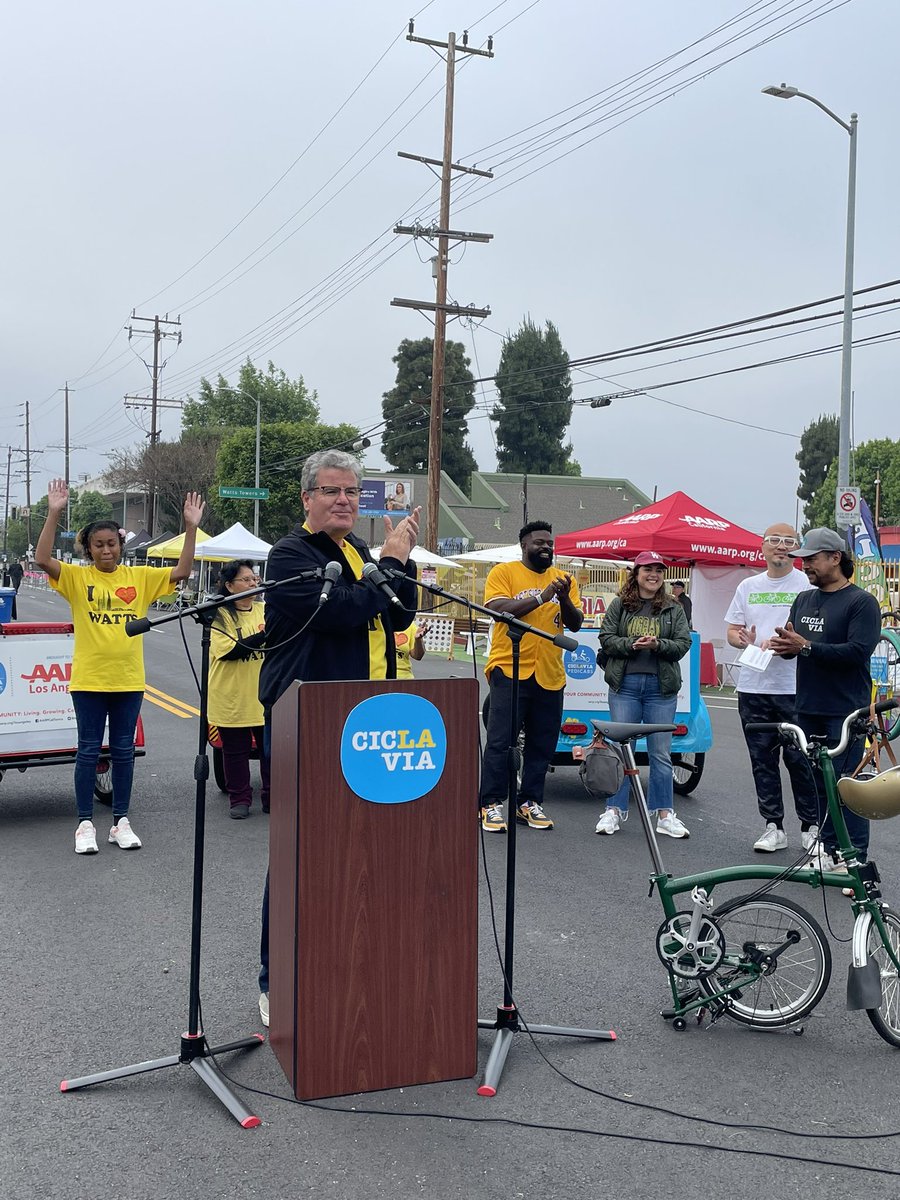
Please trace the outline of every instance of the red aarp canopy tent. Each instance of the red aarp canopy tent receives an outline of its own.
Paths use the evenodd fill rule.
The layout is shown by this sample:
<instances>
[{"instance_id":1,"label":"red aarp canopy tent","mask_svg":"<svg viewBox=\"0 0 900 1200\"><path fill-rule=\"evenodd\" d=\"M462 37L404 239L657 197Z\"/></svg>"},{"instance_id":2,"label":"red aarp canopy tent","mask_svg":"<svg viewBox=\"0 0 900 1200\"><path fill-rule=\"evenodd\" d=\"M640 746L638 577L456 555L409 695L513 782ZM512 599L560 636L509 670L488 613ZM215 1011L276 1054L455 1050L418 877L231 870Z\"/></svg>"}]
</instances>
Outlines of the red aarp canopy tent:
<instances>
[{"instance_id":1,"label":"red aarp canopy tent","mask_svg":"<svg viewBox=\"0 0 900 1200\"><path fill-rule=\"evenodd\" d=\"M766 564L760 552L760 535L733 524L679 491L628 515L595 527L555 536L555 555L590 558L617 558L632 560L641 551L655 551L670 562L676 562L763 568Z\"/></svg>"}]
</instances>

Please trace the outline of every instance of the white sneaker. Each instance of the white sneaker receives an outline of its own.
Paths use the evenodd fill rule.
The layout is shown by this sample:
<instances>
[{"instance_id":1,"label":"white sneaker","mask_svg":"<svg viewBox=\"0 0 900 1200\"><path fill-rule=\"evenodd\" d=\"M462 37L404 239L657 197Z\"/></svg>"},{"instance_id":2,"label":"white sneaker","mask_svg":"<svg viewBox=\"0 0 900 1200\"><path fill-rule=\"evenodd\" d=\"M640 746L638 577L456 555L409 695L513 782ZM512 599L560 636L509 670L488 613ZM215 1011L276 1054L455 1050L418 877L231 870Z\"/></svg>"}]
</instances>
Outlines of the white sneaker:
<instances>
[{"instance_id":1,"label":"white sneaker","mask_svg":"<svg viewBox=\"0 0 900 1200\"><path fill-rule=\"evenodd\" d=\"M95 827L90 820L83 820L78 826L75 833L75 854L94 854L98 852Z\"/></svg>"},{"instance_id":2,"label":"white sneaker","mask_svg":"<svg viewBox=\"0 0 900 1200\"><path fill-rule=\"evenodd\" d=\"M827 872L847 873L847 867L844 862L836 859L827 851L822 843L818 841L811 854L810 859L806 866L820 871Z\"/></svg>"},{"instance_id":3,"label":"white sneaker","mask_svg":"<svg viewBox=\"0 0 900 1200\"><path fill-rule=\"evenodd\" d=\"M659 817L657 822L656 831L659 834L663 834L675 838L687 838L690 836L689 831L685 825L681 822L674 810L671 810L668 817Z\"/></svg>"},{"instance_id":4,"label":"white sneaker","mask_svg":"<svg viewBox=\"0 0 900 1200\"><path fill-rule=\"evenodd\" d=\"M109 843L116 843L121 849L130 850L141 848L142 843L132 829L127 817L121 817L116 825L110 828L108 839Z\"/></svg>"},{"instance_id":5,"label":"white sneaker","mask_svg":"<svg viewBox=\"0 0 900 1200\"><path fill-rule=\"evenodd\" d=\"M819 826L814 824L806 831L801 833L800 838L802 848L807 851L812 851L819 839Z\"/></svg>"},{"instance_id":6,"label":"white sneaker","mask_svg":"<svg viewBox=\"0 0 900 1200\"><path fill-rule=\"evenodd\" d=\"M753 846L753 850L759 852L773 852L777 850L786 848L787 844L786 834L773 822L768 822L764 832L756 841Z\"/></svg>"},{"instance_id":7,"label":"white sneaker","mask_svg":"<svg viewBox=\"0 0 900 1200\"><path fill-rule=\"evenodd\" d=\"M611 835L619 831L621 826L620 817L620 810L614 807L610 807L605 810L598 821L595 827L595 833L600 834Z\"/></svg>"},{"instance_id":8,"label":"white sneaker","mask_svg":"<svg viewBox=\"0 0 900 1200\"><path fill-rule=\"evenodd\" d=\"M269 998L268 993L260 993L259 1000L259 1010L261 1021L264 1027L268 1028L270 1023L269 1008Z\"/></svg>"}]
</instances>

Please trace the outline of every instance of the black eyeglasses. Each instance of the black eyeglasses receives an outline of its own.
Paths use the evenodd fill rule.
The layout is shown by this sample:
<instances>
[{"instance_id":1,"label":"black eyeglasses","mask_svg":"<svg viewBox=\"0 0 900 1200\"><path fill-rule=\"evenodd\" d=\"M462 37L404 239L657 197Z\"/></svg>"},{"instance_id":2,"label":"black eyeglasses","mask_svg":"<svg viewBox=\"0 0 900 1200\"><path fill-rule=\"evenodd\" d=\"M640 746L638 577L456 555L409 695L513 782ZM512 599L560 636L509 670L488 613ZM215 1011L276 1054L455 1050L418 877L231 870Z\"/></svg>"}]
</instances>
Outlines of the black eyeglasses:
<instances>
[{"instance_id":1,"label":"black eyeglasses","mask_svg":"<svg viewBox=\"0 0 900 1200\"><path fill-rule=\"evenodd\" d=\"M355 486L344 488L328 485L315 487L309 489L310 492L319 491L325 498L336 498L342 493L349 499L354 500L359 498L362 490L361 487Z\"/></svg>"}]
</instances>

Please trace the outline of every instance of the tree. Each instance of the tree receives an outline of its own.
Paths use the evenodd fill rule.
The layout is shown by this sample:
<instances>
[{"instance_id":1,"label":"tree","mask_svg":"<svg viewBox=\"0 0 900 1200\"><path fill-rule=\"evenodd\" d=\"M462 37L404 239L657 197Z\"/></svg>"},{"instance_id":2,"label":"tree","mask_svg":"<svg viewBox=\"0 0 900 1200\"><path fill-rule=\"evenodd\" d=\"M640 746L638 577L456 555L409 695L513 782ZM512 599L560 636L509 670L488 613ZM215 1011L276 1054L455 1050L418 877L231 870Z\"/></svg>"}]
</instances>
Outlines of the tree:
<instances>
[{"instance_id":1,"label":"tree","mask_svg":"<svg viewBox=\"0 0 900 1200\"><path fill-rule=\"evenodd\" d=\"M149 496L155 479L159 497L159 533L168 530L176 533L181 527L184 498L188 491L198 490L205 498L207 506L202 527L208 532L216 532L218 500L213 492L217 454L222 438L222 430L200 429L183 435L178 442L160 442L152 447L139 442L134 448L113 451L110 456L110 466L104 477L112 487L133 492L143 492Z\"/></svg>"},{"instance_id":2,"label":"tree","mask_svg":"<svg viewBox=\"0 0 900 1200\"><path fill-rule=\"evenodd\" d=\"M889 439L878 439L860 444L852 453L853 478L874 515L875 507L875 478L880 476L880 524L900 524L900 442ZM822 526L834 527L838 464L836 458L829 468L824 480L806 510L807 528Z\"/></svg>"},{"instance_id":3,"label":"tree","mask_svg":"<svg viewBox=\"0 0 900 1200\"><path fill-rule=\"evenodd\" d=\"M80 529L92 522L111 518L113 514L112 506L107 497L96 491L87 491L80 494L73 494L71 502L71 528Z\"/></svg>"},{"instance_id":4,"label":"tree","mask_svg":"<svg viewBox=\"0 0 900 1200\"><path fill-rule=\"evenodd\" d=\"M7 524L5 534L7 558L10 561L23 557L27 548L27 538L26 525L23 519L10 517Z\"/></svg>"},{"instance_id":5,"label":"tree","mask_svg":"<svg viewBox=\"0 0 900 1200\"><path fill-rule=\"evenodd\" d=\"M395 387L383 394L382 412L386 421L381 450L388 462L400 472L423 472L427 470L432 376L433 339L423 338L418 340L403 339L393 360L397 368ZM468 491L471 474L478 467L471 449L466 441L467 417L474 404L474 381L462 343L447 341L445 354L441 457L441 467L464 491Z\"/></svg>"},{"instance_id":6,"label":"tree","mask_svg":"<svg viewBox=\"0 0 900 1200\"><path fill-rule=\"evenodd\" d=\"M527 317L517 332L505 338L495 379L500 400L490 414L497 424L498 467L500 471L559 475L580 473L580 468L571 461L572 445L562 443L572 415L571 386L567 354L562 345L558 330L550 320L541 330Z\"/></svg>"},{"instance_id":7,"label":"tree","mask_svg":"<svg viewBox=\"0 0 900 1200\"><path fill-rule=\"evenodd\" d=\"M265 373L249 360L240 369L237 384L232 385L220 374L214 387L206 378L201 379L198 398L187 400L182 411L182 429L186 431L205 429L232 429L242 427L255 427L257 414L256 399L260 400L260 421L266 423L316 421L319 415L316 392L308 390L301 375L293 381L270 361Z\"/></svg>"},{"instance_id":8,"label":"tree","mask_svg":"<svg viewBox=\"0 0 900 1200\"><path fill-rule=\"evenodd\" d=\"M300 482L303 460L316 451L331 448L349 449L360 434L356 427L346 424L331 426L308 421L263 426L261 432L260 459L260 481L270 491L269 500L260 502L260 537L273 542L292 528L303 516ZM255 476L255 430L239 429L222 440L217 459L216 486L252 486ZM216 512L224 527L239 521L248 528L252 527L253 501L216 499Z\"/></svg>"},{"instance_id":9,"label":"tree","mask_svg":"<svg viewBox=\"0 0 900 1200\"><path fill-rule=\"evenodd\" d=\"M839 446L839 419L832 415L823 415L806 427L802 435L800 448L795 456L800 468L800 482L796 493L803 503L806 522L809 528L809 513L815 498L833 461L837 459Z\"/></svg>"}]
</instances>

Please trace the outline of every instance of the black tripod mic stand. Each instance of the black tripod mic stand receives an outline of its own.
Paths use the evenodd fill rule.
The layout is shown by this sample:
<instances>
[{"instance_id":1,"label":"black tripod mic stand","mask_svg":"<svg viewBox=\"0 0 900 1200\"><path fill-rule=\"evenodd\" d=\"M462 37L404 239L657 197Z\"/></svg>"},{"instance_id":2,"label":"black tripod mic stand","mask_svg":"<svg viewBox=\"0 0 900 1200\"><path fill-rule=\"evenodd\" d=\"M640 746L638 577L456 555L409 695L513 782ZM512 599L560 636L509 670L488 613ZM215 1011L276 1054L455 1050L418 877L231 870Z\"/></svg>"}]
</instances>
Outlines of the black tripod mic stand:
<instances>
[{"instance_id":1,"label":"black tripod mic stand","mask_svg":"<svg viewBox=\"0 0 900 1200\"><path fill-rule=\"evenodd\" d=\"M418 586L432 594L457 603L505 624L512 646L512 668L510 725L507 755L507 807L508 819L503 966L504 987L503 1000L494 1019L478 1018L477 1028L497 1030L497 1034L477 1094L488 1097L495 1097L515 1033L527 1032L519 1018L512 991L515 950L516 845L516 817L518 745L519 726L518 711L520 672L520 644L523 636L529 634L541 637L564 649L577 649L577 641L563 634L553 635L505 613L477 604L434 585L416 581ZM616 1040L615 1031L556 1026L528 1022L527 1033L612 1041ZM401 577L399 572L386 570L385 574Z\"/></svg>"},{"instance_id":2,"label":"black tripod mic stand","mask_svg":"<svg viewBox=\"0 0 900 1200\"><path fill-rule=\"evenodd\" d=\"M69 1092L101 1083L184 1064L188 1065L244 1129L260 1125L260 1118L252 1113L236 1095L214 1062L214 1056L227 1052L257 1047L265 1042L264 1035L256 1034L214 1047L208 1046L200 1021L200 972L206 793L209 765L206 753L208 742L208 675L211 626L217 610L233 598L229 596L208 601L175 613L153 618L142 618L125 624L128 636L142 635L156 626L189 616L201 626L201 661L198 736L198 751L194 766L195 794L195 818L189 992L188 1030L181 1034L179 1053L63 1081L60 1085L61 1092ZM285 583L314 578L322 578L323 571L316 569L277 583L266 584L241 593L242 597L253 596Z\"/></svg>"}]
</instances>

